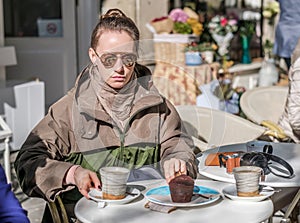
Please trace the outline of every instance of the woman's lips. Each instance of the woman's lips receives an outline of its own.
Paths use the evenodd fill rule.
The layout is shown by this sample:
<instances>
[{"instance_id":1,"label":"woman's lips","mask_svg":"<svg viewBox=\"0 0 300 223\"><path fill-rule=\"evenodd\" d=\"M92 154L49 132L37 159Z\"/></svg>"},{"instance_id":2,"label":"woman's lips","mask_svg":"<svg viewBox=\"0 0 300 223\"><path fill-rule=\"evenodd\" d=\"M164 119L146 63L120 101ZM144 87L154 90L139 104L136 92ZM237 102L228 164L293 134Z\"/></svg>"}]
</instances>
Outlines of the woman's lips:
<instances>
[{"instance_id":1,"label":"woman's lips","mask_svg":"<svg viewBox=\"0 0 300 223\"><path fill-rule=\"evenodd\" d=\"M112 78L117 81L123 81L125 78L125 76L113 76Z\"/></svg>"}]
</instances>

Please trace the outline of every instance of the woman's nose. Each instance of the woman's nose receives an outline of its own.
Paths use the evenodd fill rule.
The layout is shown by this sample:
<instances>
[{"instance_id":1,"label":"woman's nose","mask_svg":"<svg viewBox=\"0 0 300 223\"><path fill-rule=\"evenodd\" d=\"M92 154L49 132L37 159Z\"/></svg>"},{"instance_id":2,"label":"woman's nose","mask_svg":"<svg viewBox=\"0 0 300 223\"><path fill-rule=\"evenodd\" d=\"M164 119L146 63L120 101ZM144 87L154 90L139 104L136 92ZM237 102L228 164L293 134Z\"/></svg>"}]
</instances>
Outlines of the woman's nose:
<instances>
[{"instance_id":1,"label":"woman's nose","mask_svg":"<svg viewBox=\"0 0 300 223\"><path fill-rule=\"evenodd\" d=\"M114 66L114 70L116 71L120 71L124 69L122 60L120 59L122 58L118 58L115 65Z\"/></svg>"}]
</instances>

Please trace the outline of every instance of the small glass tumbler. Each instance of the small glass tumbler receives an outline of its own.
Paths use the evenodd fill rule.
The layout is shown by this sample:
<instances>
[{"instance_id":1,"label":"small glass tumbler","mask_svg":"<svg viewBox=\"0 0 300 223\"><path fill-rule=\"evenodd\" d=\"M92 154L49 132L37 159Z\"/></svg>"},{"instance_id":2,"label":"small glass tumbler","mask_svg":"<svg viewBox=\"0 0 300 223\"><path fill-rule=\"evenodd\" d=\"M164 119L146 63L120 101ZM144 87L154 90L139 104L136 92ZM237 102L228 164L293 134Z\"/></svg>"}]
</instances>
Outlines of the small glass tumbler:
<instances>
[{"instance_id":1,"label":"small glass tumbler","mask_svg":"<svg viewBox=\"0 0 300 223\"><path fill-rule=\"evenodd\" d=\"M233 170L234 177L236 181L236 183L237 195L243 197L249 197L258 196L259 194L259 186L260 178L262 173L262 169L260 167L252 166L242 166L240 167L235 167Z\"/></svg>"},{"instance_id":2,"label":"small glass tumbler","mask_svg":"<svg viewBox=\"0 0 300 223\"><path fill-rule=\"evenodd\" d=\"M129 176L130 170L126 168L122 167L104 167L100 169L101 180L102 184L102 193L103 199L116 200L122 199L125 198L126 194L127 181Z\"/></svg>"}]
</instances>

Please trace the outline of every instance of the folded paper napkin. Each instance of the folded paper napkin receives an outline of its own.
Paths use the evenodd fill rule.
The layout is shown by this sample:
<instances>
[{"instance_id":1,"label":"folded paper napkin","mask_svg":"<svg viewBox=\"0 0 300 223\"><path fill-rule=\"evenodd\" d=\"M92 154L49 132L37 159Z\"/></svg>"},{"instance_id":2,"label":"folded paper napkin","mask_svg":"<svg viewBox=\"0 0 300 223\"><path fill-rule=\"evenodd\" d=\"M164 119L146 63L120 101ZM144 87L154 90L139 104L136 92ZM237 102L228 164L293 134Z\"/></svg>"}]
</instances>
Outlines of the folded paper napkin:
<instances>
[{"instance_id":1,"label":"folded paper napkin","mask_svg":"<svg viewBox=\"0 0 300 223\"><path fill-rule=\"evenodd\" d=\"M147 208L149 208L151 210L164 213L169 213L177 209L176 208L176 207L161 205L153 203L149 201L149 202L146 203L144 207Z\"/></svg>"}]
</instances>

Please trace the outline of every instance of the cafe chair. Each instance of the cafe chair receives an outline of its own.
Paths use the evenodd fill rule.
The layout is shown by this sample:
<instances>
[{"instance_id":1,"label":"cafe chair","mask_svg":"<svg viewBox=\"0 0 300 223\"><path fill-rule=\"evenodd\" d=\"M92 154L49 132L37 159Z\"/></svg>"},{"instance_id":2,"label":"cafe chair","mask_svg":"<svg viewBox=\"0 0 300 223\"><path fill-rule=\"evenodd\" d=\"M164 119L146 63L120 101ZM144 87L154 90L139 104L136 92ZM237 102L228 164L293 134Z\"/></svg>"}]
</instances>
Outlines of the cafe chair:
<instances>
[{"instance_id":1,"label":"cafe chair","mask_svg":"<svg viewBox=\"0 0 300 223\"><path fill-rule=\"evenodd\" d=\"M242 94L240 101L240 106L243 112L249 120L259 125L263 126L267 129L264 135L268 137L270 141L278 141L282 142L290 140L289 138L282 128L277 124L281 115L283 114L286 100L288 92L288 87L280 86L272 86L268 87L259 87L249 90Z\"/></svg>"},{"instance_id":2,"label":"cafe chair","mask_svg":"<svg viewBox=\"0 0 300 223\"><path fill-rule=\"evenodd\" d=\"M189 135L191 135L194 141L196 148L197 152L200 152L210 148L225 145L238 143L242 143L257 139L259 137L265 132L265 128L252 122L238 116L222 111L214 109L192 105L180 105L175 107L178 112Z\"/></svg>"},{"instance_id":3,"label":"cafe chair","mask_svg":"<svg viewBox=\"0 0 300 223\"><path fill-rule=\"evenodd\" d=\"M245 91L242 95L240 99L240 105L242 110L249 120L260 125L264 120L268 120L274 122L272 123L277 123L280 117L283 113L286 100L288 92L288 87L278 86L271 86L269 87L259 87L249 90Z\"/></svg>"},{"instance_id":4,"label":"cafe chair","mask_svg":"<svg viewBox=\"0 0 300 223\"><path fill-rule=\"evenodd\" d=\"M44 82L40 81L32 81L17 85L13 87L14 96L15 100L15 107L5 102L4 105L4 111L7 125L9 126L13 134L10 144L11 150L15 151L20 149L25 140L32 129L45 115L45 86Z\"/></svg>"}]
</instances>

